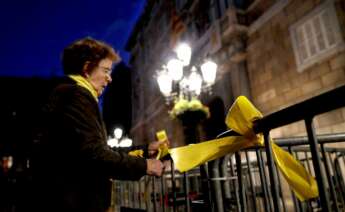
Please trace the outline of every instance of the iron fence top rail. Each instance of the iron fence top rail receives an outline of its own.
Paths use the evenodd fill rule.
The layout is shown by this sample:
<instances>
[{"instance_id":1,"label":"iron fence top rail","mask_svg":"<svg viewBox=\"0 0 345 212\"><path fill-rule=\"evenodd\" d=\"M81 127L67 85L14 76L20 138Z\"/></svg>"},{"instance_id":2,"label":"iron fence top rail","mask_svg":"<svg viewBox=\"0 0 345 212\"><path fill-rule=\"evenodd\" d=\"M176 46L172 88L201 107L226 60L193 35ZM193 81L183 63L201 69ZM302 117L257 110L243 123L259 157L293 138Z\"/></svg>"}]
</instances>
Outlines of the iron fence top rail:
<instances>
[{"instance_id":1,"label":"iron fence top rail","mask_svg":"<svg viewBox=\"0 0 345 212\"><path fill-rule=\"evenodd\" d=\"M325 147L324 150L325 152L330 153L345 153L345 148L339 147ZM306 146L300 146L298 147L293 147L292 150L294 152L306 152L306 153L310 152L310 148Z\"/></svg>"},{"instance_id":2,"label":"iron fence top rail","mask_svg":"<svg viewBox=\"0 0 345 212\"><path fill-rule=\"evenodd\" d=\"M309 144L308 137L306 136L299 136L297 137L279 138L275 138L274 140L277 145L282 147L285 146L292 146L303 145L307 145ZM345 142L345 131L344 133L340 133L328 134L317 135L317 137L318 143L323 144L328 143Z\"/></svg>"},{"instance_id":3,"label":"iron fence top rail","mask_svg":"<svg viewBox=\"0 0 345 212\"><path fill-rule=\"evenodd\" d=\"M274 143L281 147L294 147L298 146L309 145L308 137L304 136L298 136L298 137L278 138L274 138ZM345 133L335 133L333 134L327 134L317 135L317 140L319 144L320 144L334 143L345 142ZM254 147L250 147L243 149L246 151L251 151L261 149L265 147L263 146L252 146Z\"/></svg>"},{"instance_id":4,"label":"iron fence top rail","mask_svg":"<svg viewBox=\"0 0 345 212\"><path fill-rule=\"evenodd\" d=\"M341 86L329 91L296 104L278 111L270 114L256 121L254 125L254 132L258 133L267 131L302 120L309 118L312 118L317 115L336 109L340 108L345 106L345 85Z\"/></svg>"}]
</instances>

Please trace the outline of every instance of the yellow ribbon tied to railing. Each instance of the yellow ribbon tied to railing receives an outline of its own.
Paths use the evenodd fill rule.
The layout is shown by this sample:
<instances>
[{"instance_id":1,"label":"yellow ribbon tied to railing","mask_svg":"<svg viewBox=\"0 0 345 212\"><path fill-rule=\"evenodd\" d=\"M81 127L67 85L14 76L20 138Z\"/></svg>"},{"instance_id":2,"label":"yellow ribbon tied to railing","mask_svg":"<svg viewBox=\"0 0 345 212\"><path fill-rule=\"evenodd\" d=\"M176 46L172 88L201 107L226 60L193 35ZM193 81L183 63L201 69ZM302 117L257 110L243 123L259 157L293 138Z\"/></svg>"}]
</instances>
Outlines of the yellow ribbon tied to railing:
<instances>
[{"instance_id":1,"label":"yellow ribbon tied to railing","mask_svg":"<svg viewBox=\"0 0 345 212\"><path fill-rule=\"evenodd\" d=\"M254 121L263 117L261 113L256 109L246 97L240 95L236 100L230 109L226 117L226 123L229 128L240 134L240 136L230 136L218 139L211 140L196 144L170 149L168 151L172 158L177 169L181 172L187 171L209 161L213 160L249 147L258 146L264 146L263 134L255 134L253 130L253 123ZM304 201L313 198L318 197L318 190L316 181L296 159L290 154L275 144L271 140L274 159L277 166L293 191L299 200Z\"/></svg>"}]
</instances>

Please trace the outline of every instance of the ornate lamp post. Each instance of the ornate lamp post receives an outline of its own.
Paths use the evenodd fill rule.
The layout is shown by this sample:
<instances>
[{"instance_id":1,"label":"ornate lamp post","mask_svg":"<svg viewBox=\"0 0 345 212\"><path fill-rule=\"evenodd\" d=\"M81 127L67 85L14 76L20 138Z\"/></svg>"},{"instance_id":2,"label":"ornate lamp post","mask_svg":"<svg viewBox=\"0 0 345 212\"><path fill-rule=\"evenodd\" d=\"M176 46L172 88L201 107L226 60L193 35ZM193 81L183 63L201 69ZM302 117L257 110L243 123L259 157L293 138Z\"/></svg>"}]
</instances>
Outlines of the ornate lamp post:
<instances>
[{"instance_id":1,"label":"ornate lamp post","mask_svg":"<svg viewBox=\"0 0 345 212\"><path fill-rule=\"evenodd\" d=\"M211 93L211 88L215 81L217 69L217 64L208 59L207 59L199 66L190 64L192 53L191 47L186 44L180 44L176 49L176 58L172 58L166 65L163 65L161 69L157 71L157 81L161 92L164 96L167 104L174 102L173 108L170 112L170 114L173 118L177 118L182 122L186 144L194 143L198 143L200 138L198 130L198 127L201 121L206 118L209 114L208 108L203 105L198 98L201 92ZM206 210L210 209L210 201L208 180L204 180L202 186L202 187ZM185 196L187 207L187 211L189 211L188 188L188 180L187 173L184 173L185 191ZM203 164L200 168L200 174L202 179L207 179L206 167ZM172 168L172 173L174 172Z\"/></svg>"},{"instance_id":2,"label":"ornate lamp post","mask_svg":"<svg viewBox=\"0 0 345 212\"><path fill-rule=\"evenodd\" d=\"M170 113L174 117L178 118L182 122L186 139L186 144L193 143L197 143L199 138L197 127L201 120L207 117L209 113L207 107L203 106L199 99L201 92L205 92L210 93L212 85L214 84L216 78L217 64L209 59L205 59L203 63L199 66L190 64L192 53L191 47L183 42L175 49L176 57L169 60L168 63L163 65L161 69L157 71L157 81L161 92L165 97L167 104L175 103Z\"/></svg>"},{"instance_id":3,"label":"ornate lamp post","mask_svg":"<svg viewBox=\"0 0 345 212\"><path fill-rule=\"evenodd\" d=\"M169 60L167 64L162 66L161 70L157 70L157 81L161 92L164 96L169 104L170 100L174 100L182 98L190 100L196 98L200 95L201 91L205 91L210 92L211 88L215 81L217 69L217 64L208 59L205 60L203 64L198 67L194 65L190 65L190 61L192 54L191 48L188 44L182 43L177 47L175 51L177 57Z\"/></svg>"}]
</instances>

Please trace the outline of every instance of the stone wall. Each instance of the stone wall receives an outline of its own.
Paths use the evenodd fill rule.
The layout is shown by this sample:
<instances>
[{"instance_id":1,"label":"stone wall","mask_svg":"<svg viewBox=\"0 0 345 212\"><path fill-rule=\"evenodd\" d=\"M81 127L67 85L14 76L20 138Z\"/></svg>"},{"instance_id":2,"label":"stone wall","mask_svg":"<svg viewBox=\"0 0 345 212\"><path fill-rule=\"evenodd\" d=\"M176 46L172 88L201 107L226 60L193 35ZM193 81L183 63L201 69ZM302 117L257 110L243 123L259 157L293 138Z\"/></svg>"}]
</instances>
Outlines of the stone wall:
<instances>
[{"instance_id":1,"label":"stone wall","mask_svg":"<svg viewBox=\"0 0 345 212\"><path fill-rule=\"evenodd\" d=\"M247 62L251 89L254 104L266 115L273 112L337 87L345 84L345 51L334 54L299 73L297 70L289 29L290 26L307 14L324 1L310 0L301 1L295 0L291 0L284 9L265 23L256 31L249 35L247 48L248 58ZM315 124L318 133L330 133L345 132L345 108L344 108L316 117ZM285 127L273 130L272 137L287 137L295 135L306 135L303 122L298 122ZM345 25L345 5L344 1L335 1L336 8L340 26ZM341 27L343 38L345 38L345 28Z\"/></svg>"}]
</instances>

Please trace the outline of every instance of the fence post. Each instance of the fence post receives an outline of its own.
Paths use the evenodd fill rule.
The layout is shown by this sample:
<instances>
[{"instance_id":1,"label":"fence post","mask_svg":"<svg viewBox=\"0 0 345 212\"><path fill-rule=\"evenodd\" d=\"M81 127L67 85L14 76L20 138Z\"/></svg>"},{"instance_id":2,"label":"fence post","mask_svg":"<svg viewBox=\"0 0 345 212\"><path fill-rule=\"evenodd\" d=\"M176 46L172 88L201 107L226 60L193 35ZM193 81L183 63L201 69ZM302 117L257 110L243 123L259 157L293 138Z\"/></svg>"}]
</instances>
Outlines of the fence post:
<instances>
[{"instance_id":1,"label":"fence post","mask_svg":"<svg viewBox=\"0 0 345 212\"><path fill-rule=\"evenodd\" d=\"M255 186L252 178L252 172L250 159L248 151L246 151L245 154L246 154L246 158L248 170L248 172L250 187L252 196L252 200L254 209L255 212L257 211L256 198Z\"/></svg>"},{"instance_id":2,"label":"fence post","mask_svg":"<svg viewBox=\"0 0 345 212\"><path fill-rule=\"evenodd\" d=\"M245 212L246 210L246 205L244 189L243 173L242 172L241 156L239 152L237 152L235 153L236 165L236 170L238 177L238 186L239 192L240 208L239 212Z\"/></svg>"},{"instance_id":3,"label":"fence post","mask_svg":"<svg viewBox=\"0 0 345 212\"><path fill-rule=\"evenodd\" d=\"M333 181L330 171L329 163L331 163L326 155L325 149L324 148L324 144L320 144L321 148L322 156L324 161L326 173L330 188L330 191L331 197L333 201L333 208L335 211L339 211L336 195L336 192Z\"/></svg>"},{"instance_id":4,"label":"fence post","mask_svg":"<svg viewBox=\"0 0 345 212\"><path fill-rule=\"evenodd\" d=\"M176 191L175 176L175 170L173 160L171 160L171 173L172 187L173 203L173 212L175 212L177 211L176 208L177 210L176 205Z\"/></svg>"},{"instance_id":5,"label":"fence post","mask_svg":"<svg viewBox=\"0 0 345 212\"><path fill-rule=\"evenodd\" d=\"M325 177L324 171L321 167L321 159L319 154L319 150L316 136L312 120L314 118L310 117L309 117L305 119L305 123L311 151L315 173L316 178L318 186L320 199L322 210L323 211L331 211L328 195L327 196L326 184L323 178L324 175Z\"/></svg>"},{"instance_id":6,"label":"fence post","mask_svg":"<svg viewBox=\"0 0 345 212\"><path fill-rule=\"evenodd\" d=\"M184 180L184 190L186 209L185 211L188 212L190 212L189 196L189 183L188 174L187 172L188 171L184 172L183 176Z\"/></svg>"},{"instance_id":7,"label":"fence post","mask_svg":"<svg viewBox=\"0 0 345 212\"><path fill-rule=\"evenodd\" d=\"M260 180L262 187L262 191L264 195L264 199L263 197L265 211L272 211L271 206L271 202L269 199L268 189L267 186L268 184L266 180L265 171L265 167L263 162L263 158L261 152L261 150L257 149L256 148L256 152L258 160L259 172L260 176Z\"/></svg>"},{"instance_id":8,"label":"fence post","mask_svg":"<svg viewBox=\"0 0 345 212\"><path fill-rule=\"evenodd\" d=\"M277 211L278 212L280 211L279 203L280 199L278 195L278 190L277 183L278 183L276 170L275 165L273 159L272 148L270 140L269 131L266 131L262 134L264 134L265 147L266 151L268 168L269 168L270 183L271 187L273 202L273 208L275 212Z\"/></svg>"},{"instance_id":9,"label":"fence post","mask_svg":"<svg viewBox=\"0 0 345 212\"><path fill-rule=\"evenodd\" d=\"M219 163L221 159L216 159L216 160L209 162L209 167L210 165L212 172L211 170L210 176L211 174L211 186L213 194L214 192L213 198L215 203L216 209L217 212L223 212L224 210L223 205L222 190L220 180L219 167L220 169Z\"/></svg>"}]
</instances>

